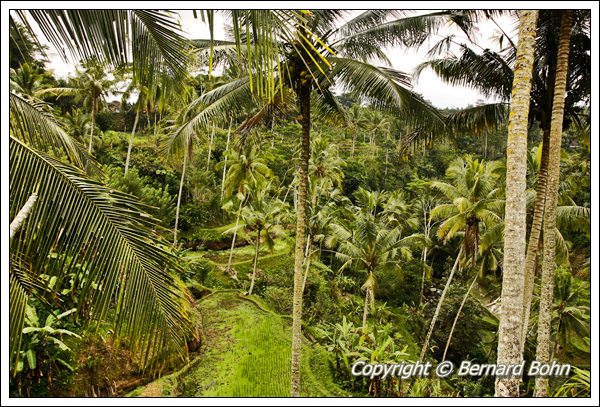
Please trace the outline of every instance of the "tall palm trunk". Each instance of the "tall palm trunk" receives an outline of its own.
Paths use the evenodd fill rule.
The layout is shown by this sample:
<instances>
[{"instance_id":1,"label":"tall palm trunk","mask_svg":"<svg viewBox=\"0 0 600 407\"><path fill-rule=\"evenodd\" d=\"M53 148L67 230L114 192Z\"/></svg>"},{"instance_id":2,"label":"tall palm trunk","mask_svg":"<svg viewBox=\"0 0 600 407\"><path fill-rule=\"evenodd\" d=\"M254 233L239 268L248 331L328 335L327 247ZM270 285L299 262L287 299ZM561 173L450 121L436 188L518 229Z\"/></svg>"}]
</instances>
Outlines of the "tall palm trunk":
<instances>
[{"instance_id":1,"label":"tall palm trunk","mask_svg":"<svg viewBox=\"0 0 600 407\"><path fill-rule=\"evenodd\" d=\"M460 316L463 308L477 280L477 274L473 279L471 284L460 305L452 325L443 354L442 361L445 361L447 352L452 339L453 333Z\"/></svg>"},{"instance_id":2,"label":"tall palm trunk","mask_svg":"<svg viewBox=\"0 0 600 407\"><path fill-rule=\"evenodd\" d=\"M254 287L256 274L257 266L257 261L259 253L261 228L258 228L257 233L255 248L255 253L253 261L253 272L252 274L250 287L248 293L248 295L252 295L252 292Z\"/></svg>"},{"instance_id":3,"label":"tall palm trunk","mask_svg":"<svg viewBox=\"0 0 600 407\"><path fill-rule=\"evenodd\" d=\"M310 85L300 85L297 90L302 120L302 128L301 151L298 179L297 208L297 220L295 241L294 264L293 318L292 325L292 349L291 372L291 397L300 397L300 371L302 336L302 284L305 242L306 242L306 212L308 177L308 171L310 156L310 128L311 124L310 109Z\"/></svg>"},{"instance_id":4,"label":"tall palm trunk","mask_svg":"<svg viewBox=\"0 0 600 407\"><path fill-rule=\"evenodd\" d=\"M208 171L210 167L210 162L212 150L212 146L215 132L214 123L213 125L212 132L210 137L209 139L208 146L207 163L206 170Z\"/></svg>"},{"instance_id":5,"label":"tall palm trunk","mask_svg":"<svg viewBox=\"0 0 600 407\"><path fill-rule=\"evenodd\" d=\"M427 245L424 245L421 258L422 260L422 278L421 282L419 302L419 306L422 304L424 291L425 276L427 268L427 259L428 249ZM428 215L428 211L425 206L427 204L423 203L424 234L427 240L430 236L431 226L431 219Z\"/></svg>"},{"instance_id":6,"label":"tall palm trunk","mask_svg":"<svg viewBox=\"0 0 600 407\"><path fill-rule=\"evenodd\" d=\"M94 98L92 104L92 116L90 132L89 141L88 152L91 156L93 149L93 137L95 124L97 105L97 100L98 99Z\"/></svg>"},{"instance_id":7,"label":"tall palm trunk","mask_svg":"<svg viewBox=\"0 0 600 407\"><path fill-rule=\"evenodd\" d=\"M542 363L550 363L550 343L553 296L555 272L556 265L555 261L556 239L555 231L556 219L556 209L558 198L558 189L560 174L560 160L565 100L568 70L569 45L573 20L573 12L568 10L562 13L553 103L551 123L548 168L548 176L546 196L546 206L544 215L543 244L543 256L537 344L536 359ZM539 397L548 397L548 378L537 375L534 396Z\"/></svg>"},{"instance_id":8,"label":"tall palm trunk","mask_svg":"<svg viewBox=\"0 0 600 407\"><path fill-rule=\"evenodd\" d=\"M174 239L173 244L177 246L177 241L178 225L180 209L182 193L183 186L185 177L186 165L187 165L188 149L184 153L183 165L181 178L180 183L178 196L176 209L176 213L174 231Z\"/></svg>"},{"instance_id":9,"label":"tall palm trunk","mask_svg":"<svg viewBox=\"0 0 600 407\"><path fill-rule=\"evenodd\" d=\"M227 167L227 161L228 157L227 155L229 147L231 131L232 122L232 118L231 117L230 121L227 138L225 151L224 154L225 155L223 171L222 176L221 192L220 201L222 205L224 194L225 186L225 182Z\"/></svg>"},{"instance_id":10,"label":"tall palm trunk","mask_svg":"<svg viewBox=\"0 0 600 407\"><path fill-rule=\"evenodd\" d=\"M231 268L233 253L235 246L237 235L237 231L241 214L241 212L245 199L242 199L239 206L236 217L236 221L232 240L232 244L230 249L230 253L226 270L229 272L231 271Z\"/></svg>"},{"instance_id":11,"label":"tall palm trunk","mask_svg":"<svg viewBox=\"0 0 600 407\"><path fill-rule=\"evenodd\" d=\"M432 319L430 325L427 335L420 354L419 361L423 361L428 348L431 336L442 306L449 287L452 281L454 275L457 269L464 250L464 245L461 244L461 247L458 254L452 269L445 286L443 290Z\"/></svg>"},{"instance_id":12,"label":"tall palm trunk","mask_svg":"<svg viewBox=\"0 0 600 407\"><path fill-rule=\"evenodd\" d=\"M541 160L536 189L536 198L534 206L534 212L527 249L525 263L524 303L522 317L521 354L523 354L528 331L531 306L533 295L534 284L539 242L542 226L546 196L547 173L548 167L548 153L550 141L550 128L543 130L543 138Z\"/></svg>"},{"instance_id":13,"label":"tall palm trunk","mask_svg":"<svg viewBox=\"0 0 600 407\"><path fill-rule=\"evenodd\" d=\"M311 260L309 254L311 243L311 237L312 236L308 235L306 244L305 259L305 269L302 286L302 292L304 293L305 288L307 279L310 269Z\"/></svg>"},{"instance_id":14,"label":"tall palm trunk","mask_svg":"<svg viewBox=\"0 0 600 407\"><path fill-rule=\"evenodd\" d=\"M365 286L365 300L363 312L362 326L362 330L363 334L366 334L367 324L368 313L369 305L372 300L372 295L373 295L371 287L367 286L366 288Z\"/></svg>"},{"instance_id":15,"label":"tall palm trunk","mask_svg":"<svg viewBox=\"0 0 600 407\"><path fill-rule=\"evenodd\" d=\"M419 303L419 307L422 304L423 298L426 273L427 269L426 265L427 253L427 247L424 247L422 251L421 261L423 262L421 263L422 269L422 275L420 291Z\"/></svg>"},{"instance_id":16,"label":"tall palm trunk","mask_svg":"<svg viewBox=\"0 0 600 407\"><path fill-rule=\"evenodd\" d=\"M139 119L139 116L140 110L138 106L131 134L129 140L128 148L125 165L124 174L125 175L127 174L129 166L132 147L136 130Z\"/></svg>"},{"instance_id":17,"label":"tall palm trunk","mask_svg":"<svg viewBox=\"0 0 600 407\"><path fill-rule=\"evenodd\" d=\"M533 64L534 59L536 25L538 10L524 10L519 12L519 35L508 126L505 222L503 277L498 340L497 364L519 364L521 360L521 338L523 299L526 234L526 212L527 132ZM507 376L503 377L497 376L495 386L495 397L519 397L519 377Z\"/></svg>"}]
</instances>

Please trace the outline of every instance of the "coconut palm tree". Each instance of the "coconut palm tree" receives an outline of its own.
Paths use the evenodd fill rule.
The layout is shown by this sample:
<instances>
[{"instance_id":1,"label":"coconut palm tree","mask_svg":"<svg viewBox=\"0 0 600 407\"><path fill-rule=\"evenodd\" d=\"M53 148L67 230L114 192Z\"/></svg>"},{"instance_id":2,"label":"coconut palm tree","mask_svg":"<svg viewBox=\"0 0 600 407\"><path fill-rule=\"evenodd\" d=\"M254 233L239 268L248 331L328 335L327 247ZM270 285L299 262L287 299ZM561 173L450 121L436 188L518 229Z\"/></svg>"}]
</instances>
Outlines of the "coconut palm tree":
<instances>
[{"instance_id":1,"label":"coconut palm tree","mask_svg":"<svg viewBox=\"0 0 600 407\"><path fill-rule=\"evenodd\" d=\"M20 212L21 226L10 240L10 342L11 368L15 365L20 345L27 302L30 297L61 302L61 291L55 292L42 275L56 276L59 282L79 265L85 269L85 278L78 278L74 295L84 307L79 311L84 319L103 320L112 307L117 336L127 336L133 352L144 367L160 367L159 362L174 355L185 357L190 324L182 305L184 298L171 273L178 267L173 257L156 237L156 221L139 209L138 204L132 197L112 190L89 178L80 168L94 168L93 162L82 147L70 137L39 100L27 98L11 90L10 97L10 217L13 221ZM29 28L30 35L38 37L29 24L30 18L37 23L43 36L51 41L61 53L73 52L84 60L93 57L116 66L132 58L135 72L142 73L157 66L169 65L183 73L185 42L172 18L163 12L116 10L31 10L14 12L10 18L13 25L18 19ZM21 209L35 192L37 199L24 218ZM60 154L46 154L53 150L60 150ZM158 43L169 47L156 48Z\"/></svg>"},{"instance_id":2,"label":"coconut palm tree","mask_svg":"<svg viewBox=\"0 0 600 407\"><path fill-rule=\"evenodd\" d=\"M271 171L268 167L264 159L258 155L258 149L250 144L240 151L232 150L228 161L230 166L225 179L225 196L230 197L230 201L224 205L227 207L231 207L235 198L239 203L236 213L236 221L233 231L232 243L226 271L233 272L231 267L240 219L244 205L248 203L251 198L250 191L264 187L271 176Z\"/></svg>"},{"instance_id":3,"label":"coconut palm tree","mask_svg":"<svg viewBox=\"0 0 600 407\"><path fill-rule=\"evenodd\" d=\"M84 143L85 136L88 132L91 121L90 117L80 109L73 109L72 111L67 113L64 117L64 121L69 132L71 136L80 143Z\"/></svg>"},{"instance_id":4,"label":"coconut palm tree","mask_svg":"<svg viewBox=\"0 0 600 407\"><path fill-rule=\"evenodd\" d=\"M88 152L91 156L93 149L93 139L96 115L106 103L106 99L113 89L117 79L108 77L105 72L105 67L99 63L97 59L93 58L83 62L82 65L83 70L77 69L76 74L74 78L72 87L52 88L47 88L37 93L39 96L52 95L57 97L68 96L75 96L78 101L82 102L85 108L89 110L91 119L90 133L88 147Z\"/></svg>"},{"instance_id":5,"label":"coconut palm tree","mask_svg":"<svg viewBox=\"0 0 600 407\"><path fill-rule=\"evenodd\" d=\"M538 338L536 359L543 363L549 363L551 355L550 344L553 295L556 263L555 264L556 236L555 231L560 172L560 163L563 123L565 112L565 98L567 87L571 33L573 22L573 12L568 10L563 12L561 20L558 53L556 65L556 69L549 143L548 166L548 176L546 190L546 201L544 213L543 257L540 302L538 321ZM548 397L548 379L538 375L536 378L535 397Z\"/></svg>"},{"instance_id":6,"label":"coconut palm tree","mask_svg":"<svg viewBox=\"0 0 600 407\"><path fill-rule=\"evenodd\" d=\"M366 128L367 122L364 108L357 104L355 104L348 108L346 112L347 131L351 133L352 139L351 153L350 157L353 158L354 157L356 138L359 133Z\"/></svg>"},{"instance_id":7,"label":"coconut palm tree","mask_svg":"<svg viewBox=\"0 0 600 407\"><path fill-rule=\"evenodd\" d=\"M430 212L431 219L443 219L437 230L437 236L447 242L457 236L462 236L459 253L443 290L430 324L428 332L421 351L420 360L424 358L428 348L430 338L446 294L460 263L473 265L477 263L478 257L480 226L482 222L488 229L501 222L500 212L504 202L501 197L501 189L496 186L502 169L501 163L480 161L467 156L466 158L458 158L451 162L446 172L446 176L450 179L450 183L437 181L431 183L431 187L439 191L451 202L438 205Z\"/></svg>"},{"instance_id":8,"label":"coconut palm tree","mask_svg":"<svg viewBox=\"0 0 600 407\"><path fill-rule=\"evenodd\" d=\"M39 69L33 67L28 63L24 63L17 69L10 68L10 89L25 96L39 96L41 91L44 87L44 75L40 73Z\"/></svg>"},{"instance_id":9,"label":"coconut palm tree","mask_svg":"<svg viewBox=\"0 0 600 407\"><path fill-rule=\"evenodd\" d=\"M392 124L388 118L384 114L379 111L368 111L366 118L366 128L369 133L369 144L371 151L371 158L374 158L375 154L376 146L376 141L377 135L384 139L388 138L391 131L391 126Z\"/></svg>"},{"instance_id":10,"label":"coconut palm tree","mask_svg":"<svg viewBox=\"0 0 600 407\"><path fill-rule=\"evenodd\" d=\"M393 225L385 211L377 208L385 202L381 194L367 191L361 188L355 194L356 199L363 206L355 208L353 217L347 225L337 223L330 225L331 235L328 240L328 245L337 246L336 256L342 263L339 272L353 266L365 271L367 277L362 287L365 292L365 298L362 331L366 334L369 309L374 310L375 304L376 271L388 267L399 267L399 259L408 259L412 256L410 248L416 239L416 235L402 237L403 228L399 225Z\"/></svg>"},{"instance_id":11,"label":"coconut palm tree","mask_svg":"<svg viewBox=\"0 0 600 407\"><path fill-rule=\"evenodd\" d=\"M256 232L255 245L255 251L253 261L253 269L250 286L247 295L252 295L255 282L257 267L257 262L259 254L261 240L263 240L270 251L274 246L274 242L271 236L271 231L279 222L284 213L287 204L276 198L270 198L267 196L270 186L265 187L257 186L250 191L250 204L242 209L242 213L243 225L239 225Z\"/></svg>"}]
</instances>

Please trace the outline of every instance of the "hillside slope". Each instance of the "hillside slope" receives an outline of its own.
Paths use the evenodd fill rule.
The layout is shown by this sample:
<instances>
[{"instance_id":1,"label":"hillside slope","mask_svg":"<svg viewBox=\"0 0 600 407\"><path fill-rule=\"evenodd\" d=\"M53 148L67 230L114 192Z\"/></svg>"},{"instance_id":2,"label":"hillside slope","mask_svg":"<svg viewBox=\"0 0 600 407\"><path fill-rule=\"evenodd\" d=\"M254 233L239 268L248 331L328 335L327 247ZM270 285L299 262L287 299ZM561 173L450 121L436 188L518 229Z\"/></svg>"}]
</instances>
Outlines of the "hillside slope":
<instances>
[{"instance_id":1,"label":"hillside slope","mask_svg":"<svg viewBox=\"0 0 600 407\"><path fill-rule=\"evenodd\" d=\"M202 317L203 343L200 355L180 371L164 377L133 391L129 396L221 397L284 397L289 395L290 383L290 343L291 333L289 318L277 314L265 308L255 300L242 297L235 291L220 291L207 296L200 301L198 306ZM343 396L344 392L335 385L325 351L318 346L307 344L304 349L302 365L303 396Z\"/></svg>"}]
</instances>

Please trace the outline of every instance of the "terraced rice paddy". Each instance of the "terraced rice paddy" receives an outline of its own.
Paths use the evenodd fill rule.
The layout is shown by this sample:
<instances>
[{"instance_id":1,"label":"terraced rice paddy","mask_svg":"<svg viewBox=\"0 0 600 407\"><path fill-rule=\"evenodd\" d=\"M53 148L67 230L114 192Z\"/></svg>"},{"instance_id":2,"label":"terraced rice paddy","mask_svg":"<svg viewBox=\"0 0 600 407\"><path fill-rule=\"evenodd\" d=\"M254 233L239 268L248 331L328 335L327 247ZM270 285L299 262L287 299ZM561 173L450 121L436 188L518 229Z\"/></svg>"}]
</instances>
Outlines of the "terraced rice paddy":
<instances>
[{"instance_id":1,"label":"terraced rice paddy","mask_svg":"<svg viewBox=\"0 0 600 407\"><path fill-rule=\"evenodd\" d=\"M201 355L195 364L181 374L174 373L135 391L130 395L141 396L220 397L289 397L290 381L291 336L289 318L278 315L264 308L253 300L240 297L238 292L226 291L211 294L200 302L199 309L201 313L204 335ZM317 349L313 350L306 345L303 355L303 393L307 396L333 396L341 394L331 379L331 373L322 359L325 355Z\"/></svg>"}]
</instances>

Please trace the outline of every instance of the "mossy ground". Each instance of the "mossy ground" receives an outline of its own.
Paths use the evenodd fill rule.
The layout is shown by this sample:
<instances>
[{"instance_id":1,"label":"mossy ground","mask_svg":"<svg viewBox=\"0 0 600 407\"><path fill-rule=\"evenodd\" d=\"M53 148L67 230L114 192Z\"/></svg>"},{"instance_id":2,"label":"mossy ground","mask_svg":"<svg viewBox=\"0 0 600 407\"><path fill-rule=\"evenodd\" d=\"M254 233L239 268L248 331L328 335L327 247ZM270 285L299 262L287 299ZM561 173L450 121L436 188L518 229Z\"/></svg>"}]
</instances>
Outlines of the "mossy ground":
<instances>
[{"instance_id":1,"label":"mossy ground","mask_svg":"<svg viewBox=\"0 0 600 407\"><path fill-rule=\"evenodd\" d=\"M251 298L244 298L234 291L223 291L212 294L204 298L199 304L204 334L201 354L191 367L183 373L176 373L162 378L132 392L129 396L232 397L282 397L289 396L290 387L291 331L289 317L279 315L267 309L262 303ZM344 393L334 384L327 353L320 348L307 343L303 349L302 370L302 396L340 396Z\"/></svg>"}]
</instances>

